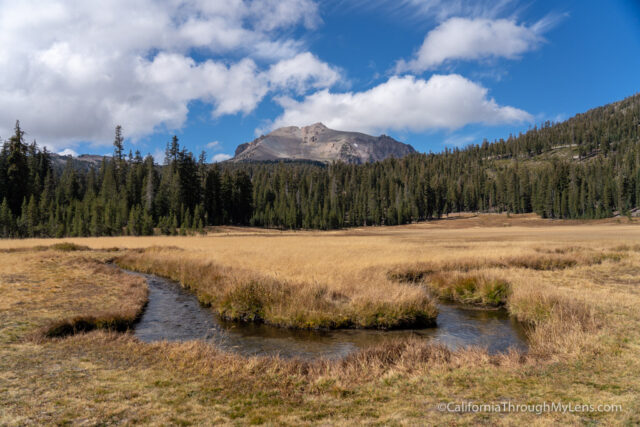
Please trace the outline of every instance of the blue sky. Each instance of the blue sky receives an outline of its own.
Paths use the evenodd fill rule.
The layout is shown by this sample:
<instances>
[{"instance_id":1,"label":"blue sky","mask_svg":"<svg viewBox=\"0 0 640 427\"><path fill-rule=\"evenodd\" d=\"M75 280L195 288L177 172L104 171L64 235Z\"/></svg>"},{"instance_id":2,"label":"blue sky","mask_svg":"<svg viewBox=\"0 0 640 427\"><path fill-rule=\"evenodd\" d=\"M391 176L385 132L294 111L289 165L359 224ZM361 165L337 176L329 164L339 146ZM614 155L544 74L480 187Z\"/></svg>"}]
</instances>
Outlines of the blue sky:
<instances>
[{"instance_id":1,"label":"blue sky","mask_svg":"<svg viewBox=\"0 0 640 427\"><path fill-rule=\"evenodd\" d=\"M280 125L307 125L319 120L339 129L390 135L425 152L505 137L546 120L563 120L575 114L632 95L640 90L640 7L636 1L458 1L422 0L376 1L304 0L228 1L223 5L197 0L149 0L113 1L113 14L84 2L27 0L19 3L0 0L0 22L5 34L0 37L0 67L11 70L0 77L0 89L5 95L0 111L0 137L8 137L15 119L20 119L29 136L56 151L109 153L114 124L123 124L128 147L159 156L172 134L177 134L182 144L195 152L206 150L211 160L232 155L236 146Z\"/></svg>"}]
</instances>

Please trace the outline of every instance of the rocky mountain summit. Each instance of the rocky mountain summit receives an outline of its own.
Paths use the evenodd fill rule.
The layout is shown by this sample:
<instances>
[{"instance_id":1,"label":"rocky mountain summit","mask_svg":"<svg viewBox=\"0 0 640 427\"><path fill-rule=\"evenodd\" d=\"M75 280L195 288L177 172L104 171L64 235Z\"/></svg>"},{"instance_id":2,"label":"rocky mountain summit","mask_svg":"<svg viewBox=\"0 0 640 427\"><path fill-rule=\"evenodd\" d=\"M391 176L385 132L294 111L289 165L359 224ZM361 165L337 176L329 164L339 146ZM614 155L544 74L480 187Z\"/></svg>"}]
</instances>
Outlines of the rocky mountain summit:
<instances>
[{"instance_id":1,"label":"rocky mountain summit","mask_svg":"<svg viewBox=\"0 0 640 427\"><path fill-rule=\"evenodd\" d=\"M102 163L103 159L111 160L111 156L83 154L78 156L55 154L57 153L50 153L50 157L52 162L52 166L57 170L62 170L70 160L76 170L81 170L98 169Z\"/></svg>"},{"instance_id":2,"label":"rocky mountain summit","mask_svg":"<svg viewBox=\"0 0 640 427\"><path fill-rule=\"evenodd\" d=\"M379 161L391 157L399 158L415 152L414 148L410 145L402 143L386 135L376 137L356 132L348 132L329 129L320 122L306 127L285 127L277 129L250 142L239 145L235 152L235 157L230 161L237 162L287 160L308 160L324 162L340 161L357 164Z\"/></svg>"}]
</instances>

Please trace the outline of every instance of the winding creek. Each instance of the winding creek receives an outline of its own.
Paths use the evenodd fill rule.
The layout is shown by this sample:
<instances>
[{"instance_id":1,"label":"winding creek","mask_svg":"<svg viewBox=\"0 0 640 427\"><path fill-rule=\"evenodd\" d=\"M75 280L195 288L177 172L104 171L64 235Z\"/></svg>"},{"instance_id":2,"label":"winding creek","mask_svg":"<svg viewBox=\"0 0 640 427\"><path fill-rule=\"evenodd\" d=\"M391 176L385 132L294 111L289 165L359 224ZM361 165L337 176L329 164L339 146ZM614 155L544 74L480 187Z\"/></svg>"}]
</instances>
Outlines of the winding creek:
<instances>
[{"instance_id":1,"label":"winding creek","mask_svg":"<svg viewBox=\"0 0 640 427\"><path fill-rule=\"evenodd\" d=\"M465 308L457 305L439 304L438 327L433 328L392 331L364 330L344 330L314 331L285 329L261 324L248 324L224 321L217 318L210 308L201 306L194 294L185 290L178 284L156 276L131 272L146 277L149 288L149 299L148 304L133 333L140 339L147 342L162 340L181 341L200 339L211 342L223 349L246 355L280 355L285 357L313 358L317 357L340 358L355 350L376 344L393 337L415 336L441 343L452 349L474 345L486 347L490 353L504 352L511 347L522 350L527 348L525 333L522 327L510 318L505 310L486 310Z\"/></svg>"}]
</instances>

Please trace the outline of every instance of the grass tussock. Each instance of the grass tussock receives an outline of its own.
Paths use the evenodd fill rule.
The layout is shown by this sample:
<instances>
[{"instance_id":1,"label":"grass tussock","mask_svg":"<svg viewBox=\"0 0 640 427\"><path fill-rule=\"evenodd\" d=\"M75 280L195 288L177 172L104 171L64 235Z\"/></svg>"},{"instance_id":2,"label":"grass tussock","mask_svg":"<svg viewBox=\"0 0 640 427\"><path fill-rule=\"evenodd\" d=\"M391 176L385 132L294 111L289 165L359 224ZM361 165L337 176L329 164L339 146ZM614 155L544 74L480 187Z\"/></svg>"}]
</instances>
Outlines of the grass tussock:
<instances>
[{"instance_id":1,"label":"grass tussock","mask_svg":"<svg viewBox=\"0 0 640 427\"><path fill-rule=\"evenodd\" d=\"M628 251L635 252L640 252L640 244L631 244L633 245L626 244L622 244L624 245L619 245L614 247L613 249L614 251L623 252L630 252Z\"/></svg>"},{"instance_id":2,"label":"grass tussock","mask_svg":"<svg viewBox=\"0 0 640 427\"><path fill-rule=\"evenodd\" d=\"M276 326L307 329L328 328L365 328L388 329L434 325L437 312L435 304L424 290L414 287L392 285L390 290L371 289L369 294L355 293L351 288L333 288L327 284L281 280L256 274L249 271L224 267L191 255L184 255L171 249L152 248L144 251L132 251L116 259L116 263L121 267L139 272L155 274L178 282L186 288L192 290L203 304L210 306L223 318L236 321L264 322Z\"/></svg>"},{"instance_id":3,"label":"grass tussock","mask_svg":"<svg viewBox=\"0 0 640 427\"><path fill-rule=\"evenodd\" d=\"M544 247L538 247L534 248L535 251L540 253L555 254L562 254L582 252L591 250L588 248L577 246L566 246L564 247L556 247L552 248Z\"/></svg>"},{"instance_id":4,"label":"grass tussock","mask_svg":"<svg viewBox=\"0 0 640 427\"><path fill-rule=\"evenodd\" d=\"M508 300L509 312L519 320L537 326L547 323L555 317L566 319L571 319L571 323L579 324L584 330L594 330L599 325L594 307L583 300L577 299L573 296L538 281L533 281L520 284Z\"/></svg>"},{"instance_id":5,"label":"grass tussock","mask_svg":"<svg viewBox=\"0 0 640 427\"><path fill-rule=\"evenodd\" d=\"M617 262L624 258L624 254L617 252L594 253L574 250L570 248L552 250L542 254L538 253L531 253L490 259L476 258L469 258L454 260L446 260L439 262L423 262L410 265L402 265L392 268L388 273L389 279L404 282L418 282L435 273L446 272L468 272L485 268L499 268L504 269L519 268L543 271L561 270L578 266L586 266L599 264L607 260Z\"/></svg>"},{"instance_id":6,"label":"grass tussock","mask_svg":"<svg viewBox=\"0 0 640 427\"><path fill-rule=\"evenodd\" d=\"M604 333L603 328L602 316L598 316L596 310L586 301L572 299L566 295L543 286L537 288L529 287L523 287L509 303L509 310L518 319L531 325L529 335L531 356L540 359L552 359L585 356L600 351L601 341L599 335Z\"/></svg>"},{"instance_id":7,"label":"grass tussock","mask_svg":"<svg viewBox=\"0 0 640 427\"><path fill-rule=\"evenodd\" d=\"M64 252L87 251L92 249L87 246L78 244L71 242L60 242L50 245L39 245L32 247L23 247L7 248L0 250L0 253L30 252L39 251L43 251L54 250Z\"/></svg>"},{"instance_id":8,"label":"grass tussock","mask_svg":"<svg viewBox=\"0 0 640 427\"><path fill-rule=\"evenodd\" d=\"M77 251L83 251L90 250L89 246L80 245L70 242L63 242L61 243L57 243L52 245L47 249L49 249L66 252Z\"/></svg>"},{"instance_id":9,"label":"grass tussock","mask_svg":"<svg viewBox=\"0 0 640 427\"><path fill-rule=\"evenodd\" d=\"M511 286L505 279L482 274L452 273L437 273L429 276L425 284L441 298L447 300L460 303L484 306L497 307L503 306L506 304L511 292Z\"/></svg>"},{"instance_id":10,"label":"grass tussock","mask_svg":"<svg viewBox=\"0 0 640 427\"><path fill-rule=\"evenodd\" d=\"M40 245L33 248L30 250L39 251L45 251L52 250L64 252L89 251L91 248L87 246L78 244L71 242L62 242L49 245Z\"/></svg>"}]
</instances>

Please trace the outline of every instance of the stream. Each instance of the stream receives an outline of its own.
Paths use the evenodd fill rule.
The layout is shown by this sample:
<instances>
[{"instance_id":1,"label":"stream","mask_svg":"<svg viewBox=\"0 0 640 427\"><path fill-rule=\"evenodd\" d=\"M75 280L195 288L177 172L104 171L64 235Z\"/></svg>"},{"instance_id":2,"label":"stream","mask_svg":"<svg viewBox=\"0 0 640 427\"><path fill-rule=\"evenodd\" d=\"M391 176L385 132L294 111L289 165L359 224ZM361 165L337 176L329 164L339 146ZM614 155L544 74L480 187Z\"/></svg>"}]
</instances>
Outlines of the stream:
<instances>
[{"instance_id":1,"label":"stream","mask_svg":"<svg viewBox=\"0 0 640 427\"><path fill-rule=\"evenodd\" d=\"M382 342L390 338L413 336L441 343L454 350L466 346L485 346L491 354L507 351L510 347L526 351L527 345L524 329L503 310L492 310L469 308L453 304L439 304L438 326L433 328L386 331L363 329L317 330L300 330L280 328L263 324L231 322L219 319L211 309L201 305L195 295L184 289L177 283L153 275L130 272L146 278L149 288L149 300L144 312L134 331L135 336L146 342L163 340L172 341L184 341L200 339L211 342L220 348L244 355L279 355L285 357L314 358L319 357L340 358L356 350Z\"/></svg>"}]
</instances>

